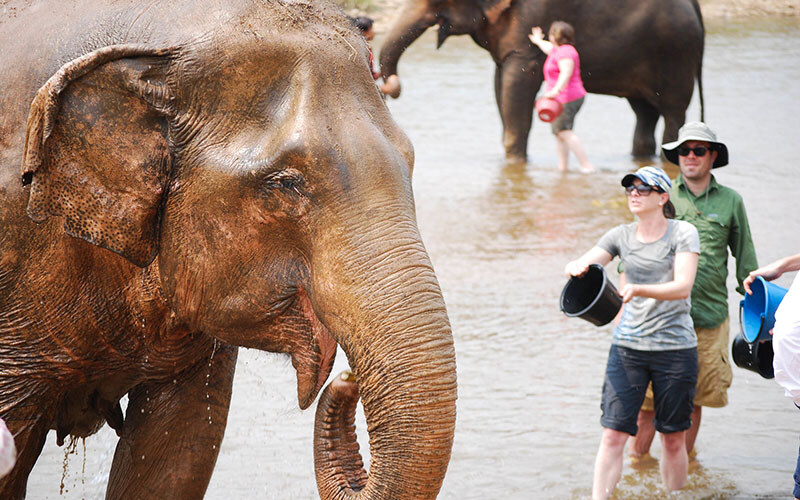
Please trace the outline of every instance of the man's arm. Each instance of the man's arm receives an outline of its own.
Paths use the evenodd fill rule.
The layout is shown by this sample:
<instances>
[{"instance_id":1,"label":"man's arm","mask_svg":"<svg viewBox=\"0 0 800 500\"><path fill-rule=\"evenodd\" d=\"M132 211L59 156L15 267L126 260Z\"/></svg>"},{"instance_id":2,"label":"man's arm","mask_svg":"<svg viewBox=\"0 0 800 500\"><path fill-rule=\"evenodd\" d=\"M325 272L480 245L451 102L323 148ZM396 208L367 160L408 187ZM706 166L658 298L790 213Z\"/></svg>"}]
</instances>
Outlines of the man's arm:
<instances>
[{"instance_id":1,"label":"man's arm","mask_svg":"<svg viewBox=\"0 0 800 500\"><path fill-rule=\"evenodd\" d=\"M737 292L744 295L745 291L743 286L743 282L750 272L758 268L757 260L747 216L743 201L739 198L734 208L732 226L728 244L732 255L736 261Z\"/></svg>"}]
</instances>

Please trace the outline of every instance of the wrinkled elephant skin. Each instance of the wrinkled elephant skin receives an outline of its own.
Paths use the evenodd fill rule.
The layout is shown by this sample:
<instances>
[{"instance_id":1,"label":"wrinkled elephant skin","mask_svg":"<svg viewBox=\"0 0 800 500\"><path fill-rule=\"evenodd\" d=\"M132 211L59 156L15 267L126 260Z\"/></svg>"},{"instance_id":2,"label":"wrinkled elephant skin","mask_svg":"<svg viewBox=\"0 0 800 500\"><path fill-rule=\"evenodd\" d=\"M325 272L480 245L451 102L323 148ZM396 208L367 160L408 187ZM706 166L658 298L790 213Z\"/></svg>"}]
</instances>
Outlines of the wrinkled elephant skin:
<instances>
[{"instance_id":1,"label":"wrinkled elephant skin","mask_svg":"<svg viewBox=\"0 0 800 500\"><path fill-rule=\"evenodd\" d=\"M540 26L546 34L550 24L557 20L566 21L575 27L575 45L580 55L582 79L588 92L626 97L636 116L633 149L634 156L650 156L656 152L654 133L660 115L664 118L663 142L675 140L694 90L694 81L698 82L702 115L702 85L701 74L705 32L699 5L696 0L641 0L569 2L558 0L408 0L384 41L380 56L381 73L387 78L396 75L400 56L427 28L438 25L438 47L451 35L468 34L480 46L490 53L496 65L494 85L496 98L503 125L503 141L507 158L520 161L526 157L528 138L532 122L535 96L543 80L542 66L546 57L527 37L533 26Z\"/></svg>"},{"instance_id":2,"label":"wrinkled elephant skin","mask_svg":"<svg viewBox=\"0 0 800 500\"><path fill-rule=\"evenodd\" d=\"M205 495L226 425L238 345L288 354L296 371L299 407L310 407L328 377L338 343L349 359L370 426L372 473L358 488L363 499L435 498L449 462L455 419L456 377L452 336L440 289L417 229L411 187L413 148L392 119L370 76L366 43L337 6L317 0L176 0L168 2L12 0L4 3L0 21L0 221L0 416L16 438L17 464L0 483L0 499L24 498L28 476L52 428L58 441L91 435L107 422L120 436L110 473L106 498L197 499ZM118 401L128 395L125 413Z\"/></svg>"}]
</instances>

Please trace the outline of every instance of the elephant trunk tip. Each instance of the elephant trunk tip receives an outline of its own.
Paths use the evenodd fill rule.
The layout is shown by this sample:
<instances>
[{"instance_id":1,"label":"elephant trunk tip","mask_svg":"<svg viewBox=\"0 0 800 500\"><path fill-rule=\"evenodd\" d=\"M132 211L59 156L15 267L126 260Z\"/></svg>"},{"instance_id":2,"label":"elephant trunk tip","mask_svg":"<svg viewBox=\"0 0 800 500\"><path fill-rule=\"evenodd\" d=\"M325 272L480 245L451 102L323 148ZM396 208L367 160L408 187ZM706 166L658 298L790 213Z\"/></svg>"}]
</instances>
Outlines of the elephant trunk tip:
<instances>
[{"instance_id":1,"label":"elephant trunk tip","mask_svg":"<svg viewBox=\"0 0 800 500\"><path fill-rule=\"evenodd\" d=\"M360 454L355 429L355 413L359 398L359 391L355 375L348 370L335 377L323 391L318 404L315 418L314 451L318 487L323 498L327 495L345 488L357 493L366 486L368 477Z\"/></svg>"}]
</instances>

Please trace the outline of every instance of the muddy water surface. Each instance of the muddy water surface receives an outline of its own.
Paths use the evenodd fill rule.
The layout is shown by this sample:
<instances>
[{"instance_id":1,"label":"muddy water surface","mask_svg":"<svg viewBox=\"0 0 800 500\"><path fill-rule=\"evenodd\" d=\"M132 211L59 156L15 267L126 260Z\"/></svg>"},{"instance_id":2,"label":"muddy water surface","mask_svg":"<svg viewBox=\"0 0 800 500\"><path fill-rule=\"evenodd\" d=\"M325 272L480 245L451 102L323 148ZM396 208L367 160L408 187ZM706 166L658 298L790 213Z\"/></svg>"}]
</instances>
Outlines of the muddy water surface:
<instances>
[{"instance_id":1,"label":"muddy water surface","mask_svg":"<svg viewBox=\"0 0 800 500\"><path fill-rule=\"evenodd\" d=\"M564 264L590 247L606 229L630 219L619 180L623 174L642 165L629 157L634 121L626 100L590 94L577 120L576 130L600 172L591 176L556 172L555 144L547 126L537 121L532 132L527 166L504 164L500 123L491 89L494 68L487 54L465 37L450 39L436 52L434 33L427 33L400 61L405 93L388 105L415 145L417 159L414 182L420 228L443 289L455 335L459 382L458 419L452 458L440 499L583 499L590 495L593 460L600 434L600 392L611 329L564 317L557 308ZM709 26L704 72L706 119L730 148L731 165L715 172L719 181L739 191L745 198L760 263L800 251L800 173L798 148L800 105L800 27L797 22L752 21ZM297 410L294 370L284 357L252 351L241 352L229 425L207 498L315 499L311 440L313 412ZM800 415L776 383L735 367L729 407L706 410L687 489L668 497L678 499L790 498L800 427ZM59 495L65 454L51 435L31 477L29 499L102 498L115 440L107 428L67 456L63 495ZM634 471L626 461L616 498L647 499L662 496L657 466ZM729 278L731 317L735 318L739 299ZM358 421L363 451L368 447L362 415ZM700 118L696 99L688 113L688 119ZM334 374L347 366L340 351ZM653 456L661 456L660 444L654 443ZM791 275L777 282L788 287Z\"/></svg>"}]
</instances>

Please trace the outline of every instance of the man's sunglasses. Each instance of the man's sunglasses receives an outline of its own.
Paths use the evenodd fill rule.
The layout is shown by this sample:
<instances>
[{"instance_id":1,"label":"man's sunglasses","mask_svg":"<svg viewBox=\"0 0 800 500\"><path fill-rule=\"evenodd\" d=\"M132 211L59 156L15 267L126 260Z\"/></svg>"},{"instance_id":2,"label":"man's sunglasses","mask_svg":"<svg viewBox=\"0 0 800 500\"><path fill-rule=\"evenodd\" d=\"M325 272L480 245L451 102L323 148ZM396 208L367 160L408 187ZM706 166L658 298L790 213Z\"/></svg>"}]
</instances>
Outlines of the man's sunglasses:
<instances>
[{"instance_id":1,"label":"man's sunglasses","mask_svg":"<svg viewBox=\"0 0 800 500\"><path fill-rule=\"evenodd\" d=\"M624 188L629 196L635 189L639 195L644 196L648 196L652 191L661 192L658 188L646 184L642 184L636 185L630 184Z\"/></svg>"},{"instance_id":2,"label":"man's sunglasses","mask_svg":"<svg viewBox=\"0 0 800 500\"><path fill-rule=\"evenodd\" d=\"M690 152L693 152L695 156L700 157L705 156L708 151L711 151L711 148L702 146L692 148L684 146L680 146L677 150L679 156L688 156Z\"/></svg>"}]
</instances>

